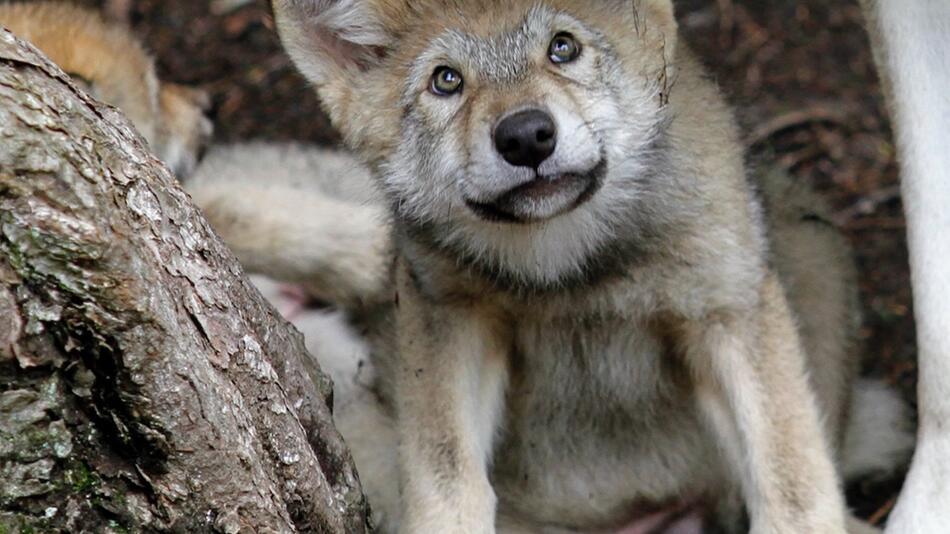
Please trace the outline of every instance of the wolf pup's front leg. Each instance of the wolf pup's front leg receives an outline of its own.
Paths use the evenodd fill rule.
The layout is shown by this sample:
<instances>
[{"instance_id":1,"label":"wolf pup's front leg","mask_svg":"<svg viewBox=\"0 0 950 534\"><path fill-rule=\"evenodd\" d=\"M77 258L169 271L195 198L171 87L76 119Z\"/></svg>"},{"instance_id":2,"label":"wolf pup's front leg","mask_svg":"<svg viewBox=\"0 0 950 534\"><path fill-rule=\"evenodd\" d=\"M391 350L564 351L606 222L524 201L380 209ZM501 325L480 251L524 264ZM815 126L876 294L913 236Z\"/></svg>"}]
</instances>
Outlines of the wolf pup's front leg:
<instances>
[{"instance_id":1,"label":"wolf pup's front leg","mask_svg":"<svg viewBox=\"0 0 950 534\"><path fill-rule=\"evenodd\" d=\"M490 484L487 471L493 438L502 408L507 375L507 359L504 326L483 306L470 300L439 299L422 293L404 264L397 274L398 292L397 330L398 353L394 394L398 413L400 436L399 454L402 482L403 514L401 533L487 534L495 531L495 496Z\"/></svg>"},{"instance_id":2,"label":"wolf pup's front leg","mask_svg":"<svg viewBox=\"0 0 950 534\"><path fill-rule=\"evenodd\" d=\"M699 383L697 399L727 459L741 478L754 534L844 533L845 527L844 508L827 439L823 436L817 401L807 381L805 359L784 294L775 276L768 276L760 291L760 300L754 310L728 312L686 325L686 349Z\"/></svg>"}]
</instances>

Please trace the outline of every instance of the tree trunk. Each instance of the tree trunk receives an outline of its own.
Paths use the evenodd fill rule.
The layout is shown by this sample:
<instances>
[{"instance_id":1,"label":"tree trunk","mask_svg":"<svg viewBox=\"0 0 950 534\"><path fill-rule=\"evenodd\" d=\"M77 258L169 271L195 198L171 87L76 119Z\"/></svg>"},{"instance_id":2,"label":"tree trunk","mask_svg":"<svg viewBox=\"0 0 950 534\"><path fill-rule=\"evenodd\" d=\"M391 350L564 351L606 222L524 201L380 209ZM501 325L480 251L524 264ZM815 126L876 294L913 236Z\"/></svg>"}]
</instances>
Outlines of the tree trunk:
<instances>
[{"instance_id":1,"label":"tree trunk","mask_svg":"<svg viewBox=\"0 0 950 534\"><path fill-rule=\"evenodd\" d=\"M118 111L91 100L39 53L0 29L0 532L300 532L355 533L367 531L367 509L350 456L330 420L331 385L305 350L301 335L281 319L246 279L237 262L196 211L185 194Z\"/></svg>"}]
</instances>

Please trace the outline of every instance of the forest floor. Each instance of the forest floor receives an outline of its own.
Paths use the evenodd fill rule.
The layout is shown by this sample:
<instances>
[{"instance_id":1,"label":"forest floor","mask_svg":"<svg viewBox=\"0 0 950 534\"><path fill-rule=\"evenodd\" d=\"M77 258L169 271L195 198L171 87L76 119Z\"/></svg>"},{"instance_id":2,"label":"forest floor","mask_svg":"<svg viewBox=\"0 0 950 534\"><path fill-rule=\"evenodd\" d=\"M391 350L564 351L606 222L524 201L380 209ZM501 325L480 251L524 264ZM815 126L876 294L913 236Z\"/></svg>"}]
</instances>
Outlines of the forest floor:
<instances>
[{"instance_id":1,"label":"forest floor","mask_svg":"<svg viewBox=\"0 0 950 534\"><path fill-rule=\"evenodd\" d=\"M863 342L867 357L864 371L899 387L909 401L913 402L916 379L914 323L911 306L904 223L898 189L895 151L859 8L853 0L682 0L677 5L684 36L699 54L736 107L750 147L751 160L760 166L775 163L823 192L835 208L835 220L847 234L856 250L864 315ZM125 18L156 56L162 78L205 88L213 98L217 142L231 142L252 139L289 140L333 146L339 141L311 91L280 48L265 0L80 0L93 6L108 3L119 18ZM899 490L899 480L861 484L848 490L851 504L861 516L880 522L889 511Z\"/></svg>"}]
</instances>

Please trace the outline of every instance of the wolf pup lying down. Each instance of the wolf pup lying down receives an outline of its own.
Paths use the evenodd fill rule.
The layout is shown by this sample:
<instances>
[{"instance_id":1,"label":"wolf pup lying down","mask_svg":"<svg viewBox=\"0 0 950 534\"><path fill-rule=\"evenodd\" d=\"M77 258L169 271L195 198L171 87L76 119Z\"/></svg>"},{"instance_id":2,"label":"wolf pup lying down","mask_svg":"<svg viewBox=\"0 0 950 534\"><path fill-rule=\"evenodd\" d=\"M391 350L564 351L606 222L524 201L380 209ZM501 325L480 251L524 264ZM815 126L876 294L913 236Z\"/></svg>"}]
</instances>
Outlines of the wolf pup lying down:
<instances>
[{"instance_id":1,"label":"wolf pup lying down","mask_svg":"<svg viewBox=\"0 0 950 534\"><path fill-rule=\"evenodd\" d=\"M848 517L840 492L841 472L853 472L853 462L883 463L905 437L894 431L874 440L861 439L875 428L874 412L894 399L881 388L861 389L862 405L853 405L856 325L853 270L844 241L824 220L821 202L780 175L749 178L731 112L692 54L678 41L671 0L513 1L274 0L274 7L284 43L303 72L311 79L347 143L368 166L390 212L395 269L382 292L396 297L373 313L378 396L338 418L385 531L416 533L644 532L644 521L667 509L702 515L708 528L757 534L866 532L872 529ZM278 276L319 276L333 259L315 250L266 250L257 263ZM267 242L251 213L233 213L234 205L195 194L230 243ZM374 274L392 256L367 231L366 256ZM292 224L273 227L274 238L299 231Z\"/></svg>"},{"instance_id":2,"label":"wolf pup lying down","mask_svg":"<svg viewBox=\"0 0 950 534\"><path fill-rule=\"evenodd\" d=\"M38 48L94 97L118 108L127 116L155 153L169 168L181 176L190 174L198 160L198 156L210 139L212 125L203 113L210 103L203 92L183 86L158 80L153 60L129 30L118 24L107 22L95 11L62 2L0 3L0 24Z\"/></svg>"}]
</instances>

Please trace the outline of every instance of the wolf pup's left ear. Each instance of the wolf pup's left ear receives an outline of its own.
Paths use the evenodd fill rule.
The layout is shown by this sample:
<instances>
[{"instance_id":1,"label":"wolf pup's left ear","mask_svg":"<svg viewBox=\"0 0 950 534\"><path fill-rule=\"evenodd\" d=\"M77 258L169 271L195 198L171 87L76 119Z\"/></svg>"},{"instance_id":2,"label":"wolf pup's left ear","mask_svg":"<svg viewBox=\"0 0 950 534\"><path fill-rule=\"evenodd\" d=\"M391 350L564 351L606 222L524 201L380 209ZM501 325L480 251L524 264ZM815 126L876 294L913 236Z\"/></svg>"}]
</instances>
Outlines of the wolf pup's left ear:
<instances>
[{"instance_id":1,"label":"wolf pup's left ear","mask_svg":"<svg viewBox=\"0 0 950 534\"><path fill-rule=\"evenodd\" d=\"M391 37L382 24L371 0L273 0L272 4L279 33L283 44L301 72L319 89L371 68L384 56Z\"/></svg>"},{"instance_id":2,"label":"wolf pup's left ear","mask_svg":"<svg viewBox=\"0 0 950 534\"><path fill-rule=\"evenodd\" d=\"M676 27L674 3L673 0L633 0L638 9L647 9L654 18L661 23L665 30L670 31L675 31Z\"/></svg>"},{"instance_id":3,"label":"wolf pup's left ear","mask_svg":"<svg viewBox=\"0 0 950 534\"><path fill-rule=\"evenodd\" d=\"M660 94L662 99L668 98L668 83L676 78L676 59L678 39L678 24L675 17L674 0L620 0L627 3L628 8L632 3L632 12L636 14L637 34L641 39L639 43L661 53L662 64L653 65L660 73L660 81L664 86Z\"/></svg>"},{"instance_id":4,"label":"wolf pup's left ear","mask_svg":"<svg viewBox=\"0 0 950 534\"><path fill-rule=\"evenodd\" d=\"M663 35L669 60L674 57L677 40L678 25L676 21L674 5L673 0L634 0L637 10L646 11L650 19L656 24Z\"/></svg>"}]
</instances>

